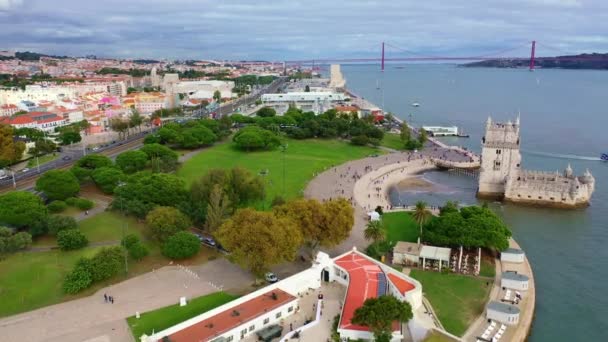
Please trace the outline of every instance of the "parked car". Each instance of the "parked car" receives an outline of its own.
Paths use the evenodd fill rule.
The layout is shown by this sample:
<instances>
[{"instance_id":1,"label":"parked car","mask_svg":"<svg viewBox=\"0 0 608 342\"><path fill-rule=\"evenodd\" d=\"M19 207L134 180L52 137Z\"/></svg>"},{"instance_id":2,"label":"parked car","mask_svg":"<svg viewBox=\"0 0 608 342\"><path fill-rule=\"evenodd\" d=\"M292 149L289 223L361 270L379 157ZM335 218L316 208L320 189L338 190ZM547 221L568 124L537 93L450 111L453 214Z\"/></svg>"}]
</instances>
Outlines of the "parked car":
<instances>
[{"instance_id":1,"label":"parked car","mask_svg":"<svg viewBox=\"0 0 608 342\"><path fill-rule=\"evenodd\" d=\"M61 160L67 161L72 159L73 158L69 156L65 156L61 158L63 159Z\"/></svg>"},{"instance_id":2,"label":"parked car","mask_svg":"<svg viewBox=\"0 0 608 342\"><path fill-rule=\"evenodd\" d=\"M202 243L203 243L212 247L215 247L216 245L216 243L214 239L210 237L203 237Z\"/></svg>"},{"instance_id":3,"label":"parked car","mask_svg":"<svg viewBox=\"0 0 608 342\"><path fill-rule=\"evenodd\" d=\"M24 173L29 171L30 169L26 167L27 168L25 168L20 171Z\"/></svg>"},{"instance_id":4,"label":"parked car","mask_svg":"<svg viewBox=\"0 0 608 342\"><path fill-rule=\"evenodd\" d=\"M276 283L278 280L277 276L273 273L271 272L269 272L265 274L265 280L269 283Z\"/></svg>"}]
</instances>

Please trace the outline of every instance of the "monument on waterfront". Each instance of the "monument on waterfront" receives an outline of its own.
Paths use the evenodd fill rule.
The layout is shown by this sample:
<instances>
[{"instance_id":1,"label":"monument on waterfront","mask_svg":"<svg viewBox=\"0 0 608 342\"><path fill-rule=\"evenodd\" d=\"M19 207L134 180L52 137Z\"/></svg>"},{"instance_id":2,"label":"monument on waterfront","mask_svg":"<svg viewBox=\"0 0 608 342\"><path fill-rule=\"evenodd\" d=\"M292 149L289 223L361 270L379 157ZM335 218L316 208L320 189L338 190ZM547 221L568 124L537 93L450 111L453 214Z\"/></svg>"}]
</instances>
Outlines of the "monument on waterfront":
<instances>
[{"instance_id":1,"label":"monument on waterfront","mask_svg":"<svg viewBox=\"0 0 608 342\"><path fill-rule=\"evenodd\" d=\"M515 122L499 123L493 122L491 118L487 119L485 135L482 139L482 147L481 166L479 176L478 197L485 198L503 199L511 202L544 206L571 208L587 206L594 190L595 179L587 169L582 176L575 176L570 165L561 173L557 171L553 172L523 170L521 166L520 143L520 120L519 115Z\"/></svg>"}]
</instances>

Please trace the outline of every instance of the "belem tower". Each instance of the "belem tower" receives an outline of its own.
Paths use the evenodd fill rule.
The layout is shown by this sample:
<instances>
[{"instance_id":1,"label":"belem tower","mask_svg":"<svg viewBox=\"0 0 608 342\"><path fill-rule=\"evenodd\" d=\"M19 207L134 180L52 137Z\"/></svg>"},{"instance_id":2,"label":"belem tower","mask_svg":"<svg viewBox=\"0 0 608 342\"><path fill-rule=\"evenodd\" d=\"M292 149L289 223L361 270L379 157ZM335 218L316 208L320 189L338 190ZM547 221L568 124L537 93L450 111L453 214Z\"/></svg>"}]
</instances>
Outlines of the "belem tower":
<instances>
[{"instance_id":1,"label":"belem tower","mask_svg":"<svg viewBox=\"0 0 608 342\"><path fill-rule=\"evenodd\" d=\"M478 198L496 198L517 203L545 206L568 208L584 207L588 205L594 190L595 179L587 169L582 176L575 176L569 164L562 174L558 171L552 172L523 170L521 166L520 143L520 120L519 115L514 122L500 123L487 119L485 135L482 139L482 147L481 166L479 176Z\"/></svg>"}]
</instances>

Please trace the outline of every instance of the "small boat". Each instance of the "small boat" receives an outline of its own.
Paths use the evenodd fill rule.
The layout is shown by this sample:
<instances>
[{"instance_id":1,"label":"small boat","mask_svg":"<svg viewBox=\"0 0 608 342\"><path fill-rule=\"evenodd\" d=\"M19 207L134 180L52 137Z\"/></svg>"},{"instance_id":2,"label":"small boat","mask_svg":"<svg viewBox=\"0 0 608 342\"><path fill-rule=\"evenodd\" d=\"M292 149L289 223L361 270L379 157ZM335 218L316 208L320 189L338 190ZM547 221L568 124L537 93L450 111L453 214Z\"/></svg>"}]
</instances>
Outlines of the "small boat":
<instances>
[{"instance_id":1,"label":"small boat","mask_svg":"<svg viewBox=\"0 0 608 342\"><path fill-rule=\"evenodd\" d=\"M376 89L379 90L380 88L379 80L377 80Z\"/></svg>"},{"instance_id":2,"label":"small boat","mask_svg":"<svg viewBox=\"0 0 608 342\"><path fill-rule=\"evenodd\" d=\"M421 105L417 102L414 102L410 105L414 107L418 107Z\"/></svg>"},{"instance_id":3,"label":"small boat","mask_svg":"<svg viewBox=\"0 0 608 342\"><path fill-rule=\"evenodd\" d=\"M608 161L608 153L603 153L600 158L603 161Z\"/></svg>"}]
</instances>

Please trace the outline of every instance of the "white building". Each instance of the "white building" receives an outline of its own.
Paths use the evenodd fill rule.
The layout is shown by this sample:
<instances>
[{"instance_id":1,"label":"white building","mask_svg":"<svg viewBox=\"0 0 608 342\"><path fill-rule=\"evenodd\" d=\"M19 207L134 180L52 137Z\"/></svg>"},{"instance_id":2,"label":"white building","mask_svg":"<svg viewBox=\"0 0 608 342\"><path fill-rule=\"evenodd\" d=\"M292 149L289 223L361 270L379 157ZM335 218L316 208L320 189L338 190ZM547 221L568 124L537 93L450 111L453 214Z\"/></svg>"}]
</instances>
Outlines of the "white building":
<instances>
[{"instance_id":1,"label":"white building","mask_svg":"<svg viewBox=\"0 0 608 342\"><path fill-rule=\"evenodd\" d=\"M525 259L525 253L523 250L519 249L512 248L508 248L500 253L500 259L502 262L519 263L523 263Z\"/></svg>"},{"instance_id":2,"label":"white building","mask_svg":"<svg viewBox=\"0 0 608 342\"><path fill-rule=\"evenodd\" d=\"M423 129L432 136L458 136L458 127L456 126L449 126L445 127L439 126L422 126Z\"/></svg>"},{"instance_id":3,"label":"white building","mask_svg":"<svg viewBox=\"0 0 608 342\"><path fill-rule=\"evenodd\" d=\"M323 282L336 282L345 286L347 290L342 309L338 330L342 339L372 339L372 334L367 327L354 325L351 321L355 310L361 306L366 299L373 298L386 294L390 294L403 301L408 301L413 308L415 321L417 317L417 311L422 305L422 287L419 282L353 249L353 250L332 259L327 254L320 252L310 268L283 280L265 287L226 304L152 335L140 337L142 342L155 342L167 337L174 342L199 341L237 341L247 337L268 326L281 323L284 318L299 310L299 296L307 291L321 288ZM395 321L392 342L403 340L402 326ZM309 325L319 323L315 321L299 329L305 330ZM318 313L323 305L320 301L317 307ZM321 319L317 313L317 320Z\"/></svg>"},{"instance_id":4,"label":"white building","mask_svg":"<svg viewBox=\"0 0 608 342\"><path fill-rule=\"evenodd\" d=\"M332 64L330 67L330 87L335 89L339 89L344 88L346 84L346 80L344 78L339 64Z\"/></svg>"},{"instance_id":5,"label":"white building","mask_svg":"<svg viewBox=\"0 0 608 342\"><path fill-rule=\"evenodd\" d=\"M208 98L212 98L215 91L220 91L222 98L229 99L233 97L232 89L235 87L235 83L232 81L206 80L199 80L195 81L184 81L174 82L167 86L167 93L192 95L200 91L202 92L198 94L211 94L211 97L205 97ZM202 97L194 97L198 99Z\"/></svg>"},{"instance_id":6,"label":"white building","mask_svg":"<svg viewBox=\"0 0 608 342\"><path fill-rule=\"evenodd\" d=\"M515 325L519 322L520 310L519 308L513 305L495 301L491 301L486 307L486 318L508 325Z\"/></svg>"},{"instance_id":7,"label":"white building","mask_svg":"<svg viewBox=\"0 0 608 342\"><path fill-rule=\"evenodd\" d=\"M410 265L418 265L420 257L420 250L421 246L417 243L406 242L404 241L398 241L393 250L393 264Z\"/></svg>"},{"instance_id":8,"label":"white building","mask_svg":"<svg viewBox=\"0 0 608 342\"><path fill-rule=\"evenodd\" d=\"M347 98L344 94L340 93L332 92L291 92L287 93L278 93L264 94L260 97L263 103L283 102L319 102L328 101L332 102L343 101Z\"/></svg>"},{"instance_id":9,"label":"white building","mask_svg":"<svg viewBox=\"0 0 608 342\"><path fill-rule=\"evenodd\" d=\"M521 291L527 291L529 287L529 277L525 275L513 272L507 272L502 272L501 281L501 287L504 288L516 290Z\"/></svg>"}]
</instances>

